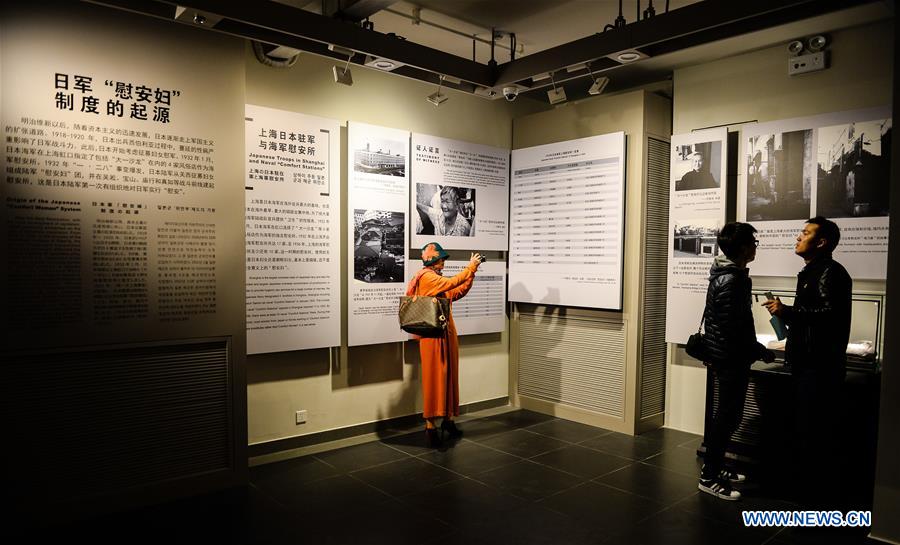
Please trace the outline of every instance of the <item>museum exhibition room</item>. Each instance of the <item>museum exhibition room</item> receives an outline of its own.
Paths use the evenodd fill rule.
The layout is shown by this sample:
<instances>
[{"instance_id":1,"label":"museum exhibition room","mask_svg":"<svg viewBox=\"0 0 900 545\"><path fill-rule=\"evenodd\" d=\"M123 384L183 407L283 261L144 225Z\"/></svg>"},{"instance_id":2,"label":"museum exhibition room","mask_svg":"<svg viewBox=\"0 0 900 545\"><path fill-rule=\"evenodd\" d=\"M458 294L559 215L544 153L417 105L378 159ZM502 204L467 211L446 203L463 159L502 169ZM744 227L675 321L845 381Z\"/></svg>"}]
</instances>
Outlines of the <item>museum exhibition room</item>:
<instances>
[{"instance_id":1,"label":"museum exhibition room","mask_svg":"<svg viewBox=\"0 0 900 545\"><path fill-rule=\"evenodd\" d=\"M900 344L900 313L892 302L900 288L900 237L889 230L890 209L900 209L898 147L892 138L892 111L898 109L895 2L882 0L307 0L13 0L0 6L0 113L3 131L1 357L5 436L3 532L9 542L328 544L900 544Z\"/></svg>"}]
</instances>

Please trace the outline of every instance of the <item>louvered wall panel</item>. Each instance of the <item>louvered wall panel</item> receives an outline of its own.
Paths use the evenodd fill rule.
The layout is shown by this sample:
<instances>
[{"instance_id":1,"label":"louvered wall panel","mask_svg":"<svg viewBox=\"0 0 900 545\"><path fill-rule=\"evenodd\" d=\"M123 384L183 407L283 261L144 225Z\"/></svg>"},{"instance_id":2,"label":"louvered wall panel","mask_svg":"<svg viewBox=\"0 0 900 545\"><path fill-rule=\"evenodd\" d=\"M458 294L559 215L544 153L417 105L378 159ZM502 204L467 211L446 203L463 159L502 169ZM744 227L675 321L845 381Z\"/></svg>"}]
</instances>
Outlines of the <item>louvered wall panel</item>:
<instances>
[{"instance_id":1,"label":"louvered wall panel","mask_svg":"<svg viewBox=\"0 0 900 545\"><path fill-rule=\"evenodd\" d=\"M15 457L16 468L25 479L11 484L22 496L44 501L70 501L77 498L110 493L229 468L231 447L230 373L227 340L160 346L144 346L13 357L2 365L4 420L8 425L7 448L26 455Z\"/></svg>"},{"instance_id":2,"label":"louvered wall panel","mask_svg":"<svg viewBox=\"0 0 900 545\"><path fill-rule=\"evenodd\" d=\"M757 399L758 381L751 379L748 384L748 388L745 399L745 403L740 424L732 435L730 441L733 443L739 443L755 447L759 445L761 440L761 412ZM712 411L710 416L714 415L718 411L720 403L719 398L719 389L716 383L708 377L707 385L712 391Z\"/></svg>"},{"instance_id":3,"label":"louvered wall panel","mask_svg":"<svg viewBox=\"0 0 900 545\"><path fill-rule=\"evenodd\" d=\"M647 189L645 209L644 274L642 281L642 321L640 418L644 419L663 412L665 408L666 361L665 322L668 242L670 146L668 142L648 137Z\"/></svg>"},{"instance_id":4,"label":"louvered wall panel","mask_svg":"<svg viewBox=\"0 0 900 545\"><path fill-rule=\"evenodd\" d=\"M589 319L525 314L519 314L518 361L518 391L520 395L576 407L620 418L624 416L625 374L625 332L623 324Z\"/></svg>"}]
</instances>

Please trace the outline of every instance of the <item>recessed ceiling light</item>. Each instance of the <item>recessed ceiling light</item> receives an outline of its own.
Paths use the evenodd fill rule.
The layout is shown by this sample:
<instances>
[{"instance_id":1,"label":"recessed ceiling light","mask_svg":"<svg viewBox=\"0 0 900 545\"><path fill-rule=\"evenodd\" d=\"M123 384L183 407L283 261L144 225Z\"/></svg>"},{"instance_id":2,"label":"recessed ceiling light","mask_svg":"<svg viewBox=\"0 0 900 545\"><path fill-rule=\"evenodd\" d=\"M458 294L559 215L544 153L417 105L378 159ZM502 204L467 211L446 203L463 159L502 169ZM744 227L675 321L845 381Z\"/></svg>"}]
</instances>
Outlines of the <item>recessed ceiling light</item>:
<instances>
[{"instance_id":1,"label":"recessed ceiling light","mask_svg":"<svg viewBox=\"0 0 900 545\"><path fill-rule=\"evenodd\" d=\"M643 59L648 58L650 56L636 49L629 49L609 55L607 57L618 62L625 64L634 62Z\"/></svg>"},{"instance_id":2,"label":"recessed ceiling light","mask_svg":"<svg viewBox=\"0 0 900 545\"><path fill-rule=\"evenodd\" d=\"M384 71L392 71L404 65L405 64L387 58L379 57L367 57L365 65L369 67Z\"/></svg>"}]
</instances>

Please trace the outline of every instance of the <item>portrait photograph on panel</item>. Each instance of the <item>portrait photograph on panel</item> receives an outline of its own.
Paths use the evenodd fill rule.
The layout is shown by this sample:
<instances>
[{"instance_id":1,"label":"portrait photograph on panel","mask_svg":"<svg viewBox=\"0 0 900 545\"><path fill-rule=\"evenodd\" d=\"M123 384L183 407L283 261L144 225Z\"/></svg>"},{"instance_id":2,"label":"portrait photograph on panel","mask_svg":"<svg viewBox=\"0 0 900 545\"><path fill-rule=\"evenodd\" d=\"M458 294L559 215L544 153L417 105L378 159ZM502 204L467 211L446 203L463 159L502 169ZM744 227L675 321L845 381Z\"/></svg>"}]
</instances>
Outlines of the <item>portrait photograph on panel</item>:
<instances>
[{"instance_id":1,"label":"portrait photograph on panel","mask_svg":"<svg viewBox=\"0 0 900 545\"><path fill-rule=\"evenodd\" d=\"M808 129L795 131L751 136L746 142L745 169L747 180L747 221L787 220L804 219L810 217L811 189L815 174L812 153L813 130Z\"/></svg>"},{"instance_id":2,"label":"portrait photograph on panel","mask_svg":"<svg viewBox=\"0 0 900 545\"><path fill-rule=\"evenodd\" d=\"M475 189L456 186L417 183L416 188L416 234L442 236L463 236L470 237L475 235L475 218L476 210Z\"/></svg>"},{"instance_id":3,"label":"portrait photograph on panel","mask_svg":"<svg viewBox=\"0 0 900 545\"><path fill-rule=\"evenodd\" d=\"M892 128L891 118L873 121L857 122L819 128L817 143L817 182L816 213L831 218L850 218L884 216L888 215Z\"/></svg>"},{"instance_id":4,"label":"portrait photograph on panel","mask_svg":"<svg viewBox=\"0 0 900 545\"><path fill-rule=\"evenodd\" d=\"M700 143L676 145L673 150L675 159L672 163L672 174L675 181L675 191L682 191L708 189L718 189L721 183L722 141L713 141Z\"/></svg>"},{"instance_id":5,"label":"portrait photograph on panel","mask_svg":"<svg viewBox=\"0 0 900 545\"><path fill-rule=\"evenodd\" d=\"M405 214L401 212L364 209L354 209L354 279L368 283L404 283L405 243Z\"/></svg>"},{"instance_id":6,"label":"portrait photograph on panel","mask_svg":"<svg viewBox=\"0 0 900 545\"><path fill-rule=\"evenodd\" d=\"M718 252L717 235L720 228L720 222L715 219L696 219L692 220L676 221L674 229L673 258L707 258L716 256Z\"/></svg>"},{"instance_id":7,"label":"portrait photograph on panel","mask_svg":"<svg viewBox=\"0 0 900 545\"><path fill-rule=\"evenodd\" d=\"M374 137L369 137L364 140L365 145L354 150L354 171L364 173L401 177L405 176L405 168L408 142Z\"/></svg>"}]
</instances>

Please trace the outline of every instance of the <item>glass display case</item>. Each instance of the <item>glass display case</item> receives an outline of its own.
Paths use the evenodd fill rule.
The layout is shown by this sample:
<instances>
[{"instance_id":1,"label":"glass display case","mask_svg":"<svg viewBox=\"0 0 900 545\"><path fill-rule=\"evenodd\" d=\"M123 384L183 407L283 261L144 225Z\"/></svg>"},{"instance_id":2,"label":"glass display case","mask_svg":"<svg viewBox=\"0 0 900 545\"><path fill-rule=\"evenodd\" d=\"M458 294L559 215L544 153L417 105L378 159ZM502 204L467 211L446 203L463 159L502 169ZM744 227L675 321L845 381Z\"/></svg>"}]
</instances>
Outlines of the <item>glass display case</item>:
<instances>
[{"instance_id":1,"label":"glass display case","mask_svg":"<svg viewBox=\"0 0 900 545\"><path fill-rule=\"evenodd\" d=\"M870 371L880 370L883 341L884 298L883 294L858 292L853 294L852 300L850 341L848 345L847 368ZM754 289L752 293L753 301L752 308L758 340L776 352L778 363L784 363L784 340L778 340L768 312L762 304L766 299L767 292L781 299L784 304L793 305L795 291Z\"/></svg>"}]
</instances>

